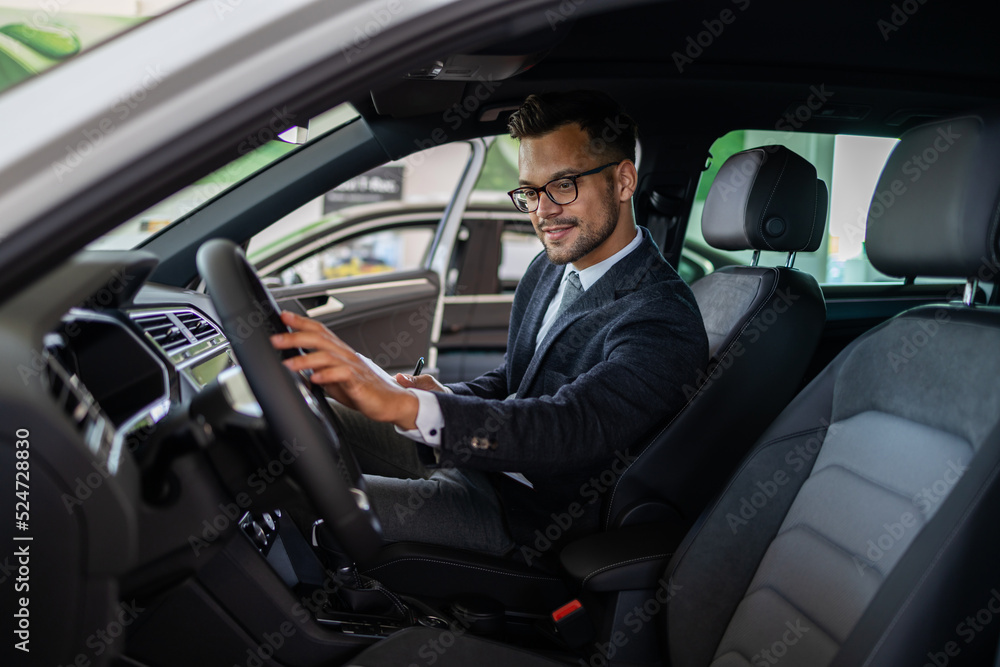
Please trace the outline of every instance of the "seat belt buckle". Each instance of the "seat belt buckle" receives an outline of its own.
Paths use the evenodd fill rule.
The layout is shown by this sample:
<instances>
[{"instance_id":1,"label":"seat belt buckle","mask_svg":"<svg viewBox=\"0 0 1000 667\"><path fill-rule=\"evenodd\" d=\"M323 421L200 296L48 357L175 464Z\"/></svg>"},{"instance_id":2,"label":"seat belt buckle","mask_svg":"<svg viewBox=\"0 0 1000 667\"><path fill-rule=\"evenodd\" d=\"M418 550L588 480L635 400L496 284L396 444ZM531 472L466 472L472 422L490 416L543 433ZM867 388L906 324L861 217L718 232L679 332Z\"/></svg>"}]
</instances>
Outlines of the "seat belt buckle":
<instances>
[{"instance_id":1,"label":"seat belt buckle","mask_svg":"<svg viewBox=\"0 0 1000 667\"><path fill-rule=\"evenodd\" d=\"M594 637L594 627L586 610L578 599L574 599L551 613L550 617L555 634L563 643L572 648L580 648Z\"/></svg>"}]
</instances>

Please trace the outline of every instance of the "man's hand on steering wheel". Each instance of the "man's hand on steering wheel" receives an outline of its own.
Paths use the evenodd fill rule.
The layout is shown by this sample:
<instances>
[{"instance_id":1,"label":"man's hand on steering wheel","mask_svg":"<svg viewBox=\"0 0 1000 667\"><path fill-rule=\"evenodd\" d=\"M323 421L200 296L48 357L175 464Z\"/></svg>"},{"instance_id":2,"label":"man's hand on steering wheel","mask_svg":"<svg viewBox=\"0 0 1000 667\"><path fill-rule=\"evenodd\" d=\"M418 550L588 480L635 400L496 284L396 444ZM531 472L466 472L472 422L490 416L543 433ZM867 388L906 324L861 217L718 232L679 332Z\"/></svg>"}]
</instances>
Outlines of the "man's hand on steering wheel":
<instances>
[{"instance_id":1,"label":"man's hand on steering wheel","mask_svg":"<svg viewBox=\"0 0 1000 667\"><path fill-rule=\"evenodd\" d=\"M279 350L302 348L306 353L283 361L284 365L293 371L312 369L311 381L322 386L329 396L349 407L356 409L375 421L392 423L406 430L416 428L418 399L397 382L391 382L375 373L353 350L320 322L283 310L281 320L293 332L271 336L271 344Z\"/></svg>"}]
</instances>

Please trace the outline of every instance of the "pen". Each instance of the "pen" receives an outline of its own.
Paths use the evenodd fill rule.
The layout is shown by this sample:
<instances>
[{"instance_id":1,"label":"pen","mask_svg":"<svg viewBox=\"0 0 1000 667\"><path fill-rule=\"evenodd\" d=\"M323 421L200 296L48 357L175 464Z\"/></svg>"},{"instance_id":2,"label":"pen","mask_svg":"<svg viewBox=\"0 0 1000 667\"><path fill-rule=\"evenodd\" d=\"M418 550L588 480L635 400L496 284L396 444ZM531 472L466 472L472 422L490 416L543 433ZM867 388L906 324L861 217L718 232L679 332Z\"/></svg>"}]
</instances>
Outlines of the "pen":
<instances>
[{"instance_id":1,"label":"pen","mask_svg":"<svg viewBox=\"0 0 1000 667\"><path fill-rule=\"evenodd\" d=\"M417 361L414 370L412 374L414 376L421 374L423 368L425 363L425 359L422 355Z\"/></svg>"}]
</instances>

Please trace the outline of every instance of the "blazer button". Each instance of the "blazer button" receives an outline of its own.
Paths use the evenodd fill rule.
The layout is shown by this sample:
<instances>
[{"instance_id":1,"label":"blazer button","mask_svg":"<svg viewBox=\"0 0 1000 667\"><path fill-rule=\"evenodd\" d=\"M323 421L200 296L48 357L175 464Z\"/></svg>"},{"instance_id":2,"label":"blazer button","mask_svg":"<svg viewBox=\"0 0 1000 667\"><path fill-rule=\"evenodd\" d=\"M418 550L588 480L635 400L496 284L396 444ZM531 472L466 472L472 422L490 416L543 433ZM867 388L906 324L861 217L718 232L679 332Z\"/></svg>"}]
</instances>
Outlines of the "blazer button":
<instances>
[{"instance_id":1,"label":"blazer button","mask_svg":"<svg viewBox=\"0 0 1000 667\"><path fill-rule=\"evenodd\" d=\"M479 450L495 450L497 445L495 441L492 441L486 438L477 437L473 437L470 442L471 448Z\"/></svg>"}]
</instances>

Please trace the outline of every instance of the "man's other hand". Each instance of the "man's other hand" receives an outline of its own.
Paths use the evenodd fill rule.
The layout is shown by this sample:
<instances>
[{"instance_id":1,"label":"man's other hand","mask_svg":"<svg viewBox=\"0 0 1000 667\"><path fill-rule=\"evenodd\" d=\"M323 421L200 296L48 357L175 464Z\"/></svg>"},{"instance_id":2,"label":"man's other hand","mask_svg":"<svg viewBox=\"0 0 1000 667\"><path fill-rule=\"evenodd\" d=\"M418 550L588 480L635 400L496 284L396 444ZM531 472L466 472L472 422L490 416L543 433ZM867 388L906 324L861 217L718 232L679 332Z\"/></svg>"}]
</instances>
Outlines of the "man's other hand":
<instances>
[{"instance_id":1,"label":"man's other hand","mask_svg":"<svg viewBox=\"0 0 1000 667\"><path fill-rule=\"evenodd\" d=\"M395 377L397 383L406 388L412 388L430 391L441 392L445 392L445 388L433 375L423 374L415 376L410 374L397 373Z\"/></svg>"}]
</instances>

